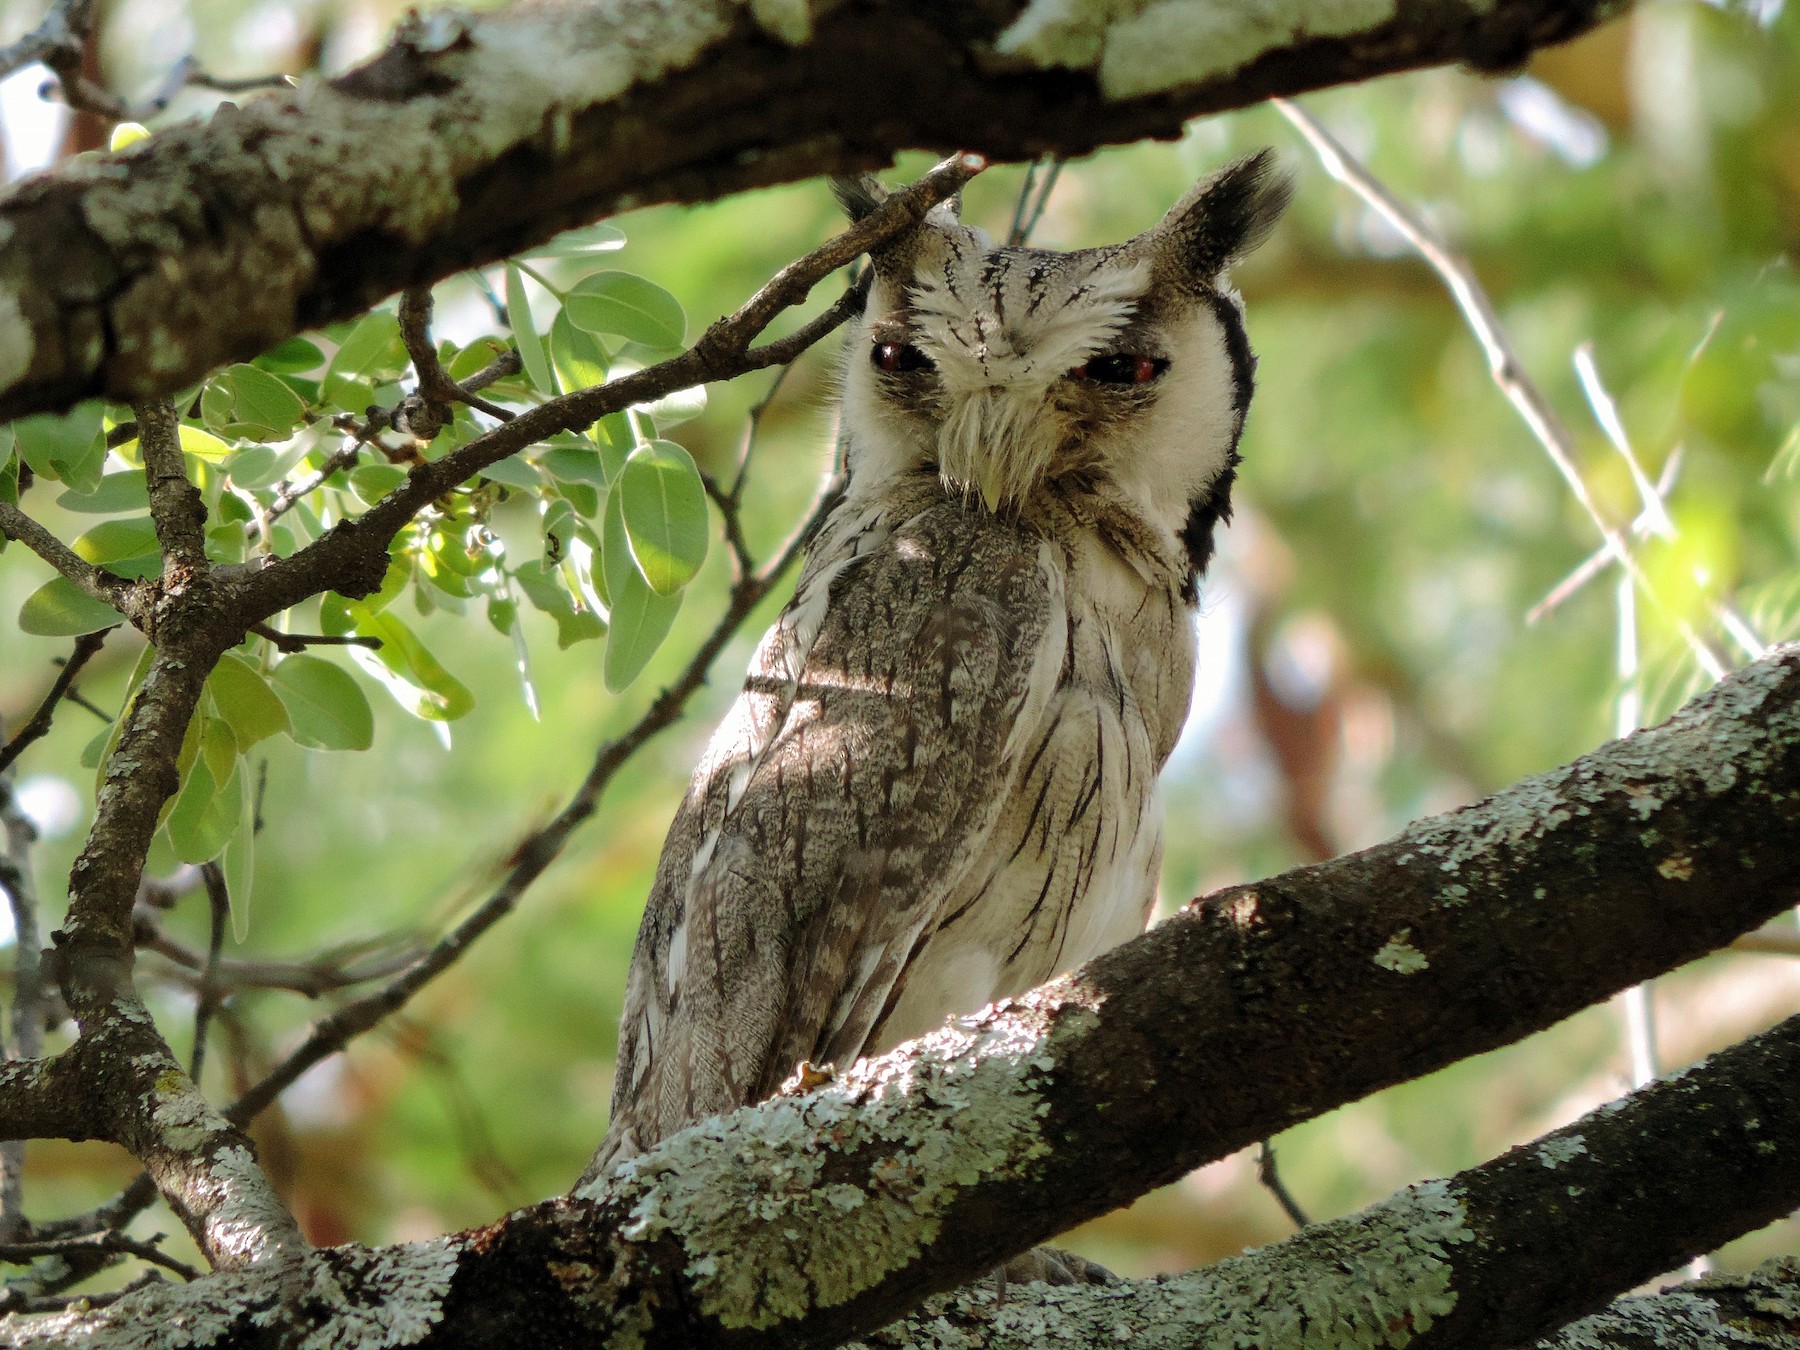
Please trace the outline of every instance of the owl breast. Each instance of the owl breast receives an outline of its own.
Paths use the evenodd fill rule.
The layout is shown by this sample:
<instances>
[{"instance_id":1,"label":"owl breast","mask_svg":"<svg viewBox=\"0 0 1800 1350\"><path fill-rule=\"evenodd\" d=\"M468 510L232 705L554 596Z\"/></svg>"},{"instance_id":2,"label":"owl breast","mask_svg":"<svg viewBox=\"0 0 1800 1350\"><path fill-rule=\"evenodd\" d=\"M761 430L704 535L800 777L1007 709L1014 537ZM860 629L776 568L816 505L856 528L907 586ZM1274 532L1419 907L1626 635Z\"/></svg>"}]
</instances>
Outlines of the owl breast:
<instances>
[{"instance_id":1,"label":"owl breast","mask_svg":"<svg viewBox=\"0 0 1800 1350\"><path fill-rule=\"evenodd\" d=\"M1043 649L1056 655L1033 674L1035 685L1005 750L1007 775L995 823L950 873L957 878L939 907L937 921L921 935L882 1016L861 1046L828 1046L833 1052L878 1053L938 1027L947 1014L971 1012L996 999L1015 996L1143 931L1154 903L1163 842L1157 778L1183 723L1191 695L1195 658L1191 612L1177 600L1154 556L1135 554L1134 543L1091 531L1068 534L1044 553L1048 589L1060 606Z\"/></svg>"}]
</instances>

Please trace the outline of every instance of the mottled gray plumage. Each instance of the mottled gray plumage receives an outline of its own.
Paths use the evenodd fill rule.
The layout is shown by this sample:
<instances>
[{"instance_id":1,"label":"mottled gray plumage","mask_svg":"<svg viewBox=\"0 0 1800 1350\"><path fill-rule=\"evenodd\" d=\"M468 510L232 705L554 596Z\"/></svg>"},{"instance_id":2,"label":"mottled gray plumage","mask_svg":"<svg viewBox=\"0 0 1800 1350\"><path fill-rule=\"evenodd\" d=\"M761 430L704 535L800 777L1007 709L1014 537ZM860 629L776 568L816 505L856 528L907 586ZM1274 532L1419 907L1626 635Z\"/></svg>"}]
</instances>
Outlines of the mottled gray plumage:
<instances>
[{"instance_id":1,"label":"mottled gray plumage","mask_svg":"<svg viewBox=\"0 0 1800 1350\"><path fill-rule=\"evenodd\" d=\"M758 648L745 687L700 764L665 844L628 979L612 1127L589 1175L696 1119L767 1097L803 1062L845 1064L1032 986L1141 930L1154 900L1162 840L1155 781L1187 714L1194 664L1193 606L1217 521L1225 518L1253 364L1224 268L1266 234L1288 192L1266 153L1232 166L1188 194L1156 228L1120 246L1067 253L992 246L942 208L878 254L867 312L850 334L842 420L848 487L813 547L792 602ZM867 179L838 187L852 216L871 210L881 190Z\"/></svg>"}]
</instances>

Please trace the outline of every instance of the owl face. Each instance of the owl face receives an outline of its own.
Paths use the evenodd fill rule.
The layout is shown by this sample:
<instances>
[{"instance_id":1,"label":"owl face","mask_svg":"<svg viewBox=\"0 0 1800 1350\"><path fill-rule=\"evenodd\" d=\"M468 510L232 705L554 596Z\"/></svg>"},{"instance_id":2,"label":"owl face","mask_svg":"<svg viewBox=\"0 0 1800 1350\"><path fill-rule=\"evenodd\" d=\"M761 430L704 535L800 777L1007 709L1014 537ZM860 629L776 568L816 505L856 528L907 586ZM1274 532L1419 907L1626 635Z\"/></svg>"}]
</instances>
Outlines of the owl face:
<instances>
[{"instance_id":1,"label":"owl face","mask_svg":"<svg viewBox=\"0 0 1800 1350\"><path fill-rule=\"evenodd\" d=\"M1067 253L995 246L941 208L874 258L875 277L865 314L849 340L845 395L852 490L901 474L934 468L946 485L995 512L1018 512L1040 485L1064 479L1106 482L1131 500L1144 518L1184 542L1197 570L1211 552L1211 525L1227 513L1230 481L1254 370L1237 297L1221 278L1226 264L1260 240L1286 200L1286 183L1269 177L1267 154L1233 166L1187 195L1157 227L1122 245Z\"/></svg>"}]
</instances>

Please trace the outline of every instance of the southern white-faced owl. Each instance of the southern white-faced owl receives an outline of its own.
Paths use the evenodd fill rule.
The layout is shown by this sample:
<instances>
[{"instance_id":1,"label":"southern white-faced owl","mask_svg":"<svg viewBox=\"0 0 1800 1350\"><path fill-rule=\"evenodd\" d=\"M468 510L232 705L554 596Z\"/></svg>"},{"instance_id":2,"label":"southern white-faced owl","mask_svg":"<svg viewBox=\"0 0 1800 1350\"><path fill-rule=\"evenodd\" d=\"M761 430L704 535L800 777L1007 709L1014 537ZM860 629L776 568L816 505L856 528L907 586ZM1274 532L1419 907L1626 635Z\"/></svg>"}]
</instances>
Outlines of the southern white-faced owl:
<instances>
[{"instance_id":1,"label":"southern white-faced owl","mask_svg":"<svg viewBox=\"0 0 1800 1350\"><path fill-rule=\"evenodd\" d=\"M589 1176L693 1121L768 1097L803 1062L849 1064L1044 980L1143 930L1156 893L1162 839L1156 783L1188 710L1196 654L1193 615L1216 524L1226 519L1255 364L1225 268L1263 239L1289 192L1267 151L1234 164L1188 193L1155 228L1121 245L1065 253L994 245L943 207L875 253L867 310L850 331L841 423L848 485L812 548L793 600L760 645L743 690L701 762L666 840L628 979L610 1131ZM874 209L882 190L866 179L837 188L853 218Z\"/></svg>"}]
</instances>

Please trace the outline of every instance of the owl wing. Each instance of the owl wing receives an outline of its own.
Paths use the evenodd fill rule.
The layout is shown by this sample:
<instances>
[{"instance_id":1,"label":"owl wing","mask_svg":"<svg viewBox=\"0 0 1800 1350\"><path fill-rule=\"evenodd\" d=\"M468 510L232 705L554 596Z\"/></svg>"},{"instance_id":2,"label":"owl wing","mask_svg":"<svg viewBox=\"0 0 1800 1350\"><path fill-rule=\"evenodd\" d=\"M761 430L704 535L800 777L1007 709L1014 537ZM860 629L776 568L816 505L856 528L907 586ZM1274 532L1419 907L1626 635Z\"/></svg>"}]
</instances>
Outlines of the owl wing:
<instances>
[{"instance_id":1,"label":"owl wing","mask_svg":"<svg viewBox=\"0 0 1800 1350\"><path fill-rule=\"evenodd\" d=\"M1048 546L1027 530L941 496L932 484L931 505L893 526L876 517L832 554L815 560L789 609L764 642L739 701L716 737L671 829L638 941L628 987L612 1130L602 1156L643 1148L684 1123L768 1096L801 1060L854 1059L903 980L906 962L991 830L1005 797L1014 747L1028 742L1066 660L1060 575Z\"/></svg>"}]
</instances>

